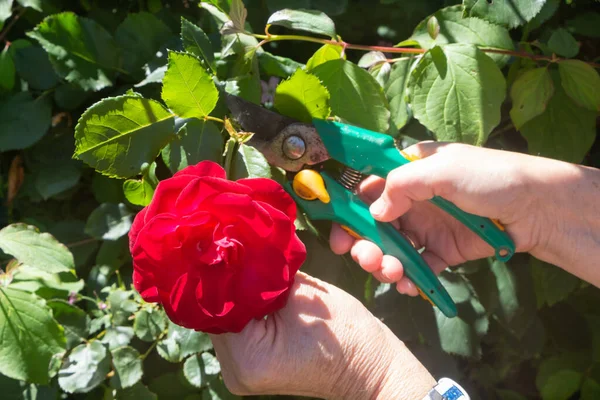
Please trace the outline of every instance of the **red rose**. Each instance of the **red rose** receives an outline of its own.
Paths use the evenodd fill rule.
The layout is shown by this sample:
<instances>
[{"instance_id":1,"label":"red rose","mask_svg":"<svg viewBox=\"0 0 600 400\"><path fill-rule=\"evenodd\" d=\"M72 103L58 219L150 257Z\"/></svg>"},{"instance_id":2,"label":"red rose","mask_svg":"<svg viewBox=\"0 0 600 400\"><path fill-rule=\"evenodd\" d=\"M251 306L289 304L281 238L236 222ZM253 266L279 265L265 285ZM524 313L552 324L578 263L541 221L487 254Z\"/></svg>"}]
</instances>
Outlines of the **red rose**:
<instances>
[{"instance_id":1,"label":"red rose","mask_svg":"<svg viewBox=\"0 0 600 400\"><path fill-rule=\"evenodd\" d=\"M273 180L260 178L242 179L235 182L227 180L224 169L216 163L205 161L190 167L159 183L151 203L135 217L129 236L134 269L133 284L147 302L160 302L173 322L187 328L213 333L240 332L252 318L261 318L284 306L296 273L306 257L306 249L295 233L296 204L280 185Z\"/></svg>"}]
</instances>

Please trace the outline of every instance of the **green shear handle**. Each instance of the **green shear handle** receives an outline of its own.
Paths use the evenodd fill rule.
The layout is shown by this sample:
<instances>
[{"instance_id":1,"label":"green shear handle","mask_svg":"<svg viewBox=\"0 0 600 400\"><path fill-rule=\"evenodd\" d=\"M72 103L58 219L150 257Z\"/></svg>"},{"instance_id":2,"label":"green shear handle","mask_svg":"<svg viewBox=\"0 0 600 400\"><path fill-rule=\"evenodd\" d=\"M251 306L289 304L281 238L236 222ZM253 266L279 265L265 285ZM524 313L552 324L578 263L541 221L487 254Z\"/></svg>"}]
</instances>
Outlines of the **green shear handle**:
<instances>
[{"instance_id":1,"label":"green shear handle","mask_svg":"<svg viewBox=\"0 0 600 400\"><path fill-rule=\"evenodd\" d=\"M391 136L349 125L335 122L315 119L313 123L331 157L347 166L364 174L375 175L384 178L393 170L412 161L403 156L396 146ZM499 223L487 218L465 212L452 203L440 197L435 196L430 201L451 215L474 232L494 248L496 257L501 261L507 261L515 254L515 245L504 229Z\"/></svg>"}]
</instances>

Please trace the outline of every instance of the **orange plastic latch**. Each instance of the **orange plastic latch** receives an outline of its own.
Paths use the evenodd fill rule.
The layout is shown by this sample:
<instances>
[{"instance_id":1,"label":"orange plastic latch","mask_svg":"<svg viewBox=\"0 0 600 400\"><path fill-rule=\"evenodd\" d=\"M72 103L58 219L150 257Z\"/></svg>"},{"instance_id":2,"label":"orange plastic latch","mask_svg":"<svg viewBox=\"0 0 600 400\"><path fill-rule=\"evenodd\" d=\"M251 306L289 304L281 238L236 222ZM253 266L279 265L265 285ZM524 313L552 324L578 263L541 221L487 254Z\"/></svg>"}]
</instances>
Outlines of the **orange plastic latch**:
<instances>
[{"instance_id":1,"label":"orange plastic latch","mask_svg":"<svg viewBox=\"0 0 600 400\"><path fill-rule=\"evenodd\" d=\"M503 225L498 221L500 220L495 219L491 219L491 220L500 230L505 231L505 229Z\"/></svg>"},{"instance_id":2,"label":"orange plastic latch","mask_svg":"<svg viewBox=\"0 0 600 400\"><path fill-rule=\"evenodd\" d=\"M362 237L348 227L344 225L341 225L342 230L343 229L349 234L356 239L362 239Z\"/></svg>"},{"instance_id":3,"label":"orange plastic latch","mask_svg":"<svg viewBox=\"0 0 600 400\"><path fill-rule=\"evenodd\" d=\"M403 157L410 161L414 161L422 159L421 158L415 155L411 155L403 151L400 151Z\"/></svg>"},{"instance_id":4,"label":"orange plastic latch","mask_svg":"<svg viewBox=\"0 0 600 400\"><path fill-rule=\"evenodd\" d=\"M435 306L431 299L426 295L425 294L421 289L417 287L417 289L421 297L426 300L433 306L435 307Z\"/></svg>"}]
</instances>

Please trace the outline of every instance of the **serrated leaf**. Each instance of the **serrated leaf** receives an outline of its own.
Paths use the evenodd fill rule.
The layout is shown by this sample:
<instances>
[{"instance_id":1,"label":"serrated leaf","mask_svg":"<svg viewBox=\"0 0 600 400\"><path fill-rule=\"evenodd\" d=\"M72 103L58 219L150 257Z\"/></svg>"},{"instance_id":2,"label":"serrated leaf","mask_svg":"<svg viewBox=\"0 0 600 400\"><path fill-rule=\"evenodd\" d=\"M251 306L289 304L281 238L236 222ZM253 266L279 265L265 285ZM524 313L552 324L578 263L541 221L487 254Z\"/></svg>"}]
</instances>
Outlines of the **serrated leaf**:
<instances>
[{"instance_id":1,"label":"serrated leaf","mask_svg":"<svg viewBox=\"0 0 600 400\"><path fill-rule=\"evenodd\" d=\"M106 98L87 109L80 118L75 131L75 139L76 147L75 156L105 175L127 178L139 173L143 164L153 162L163 147L174 137L174 115L164 108L159 102L131 95Z\"/></svg>"},{"instance_id":2,"label":"serrated leaf","mask_svg":"<svg viewBox=\"0 0 600 400\"><path fill-rule=\"evenodd\" d=\"M41 233L34 227L19 223L7 226L0 231L0 249L16 258L19 262L52 273L68 271L74 268L74 261L73 256L66 246L58 242L54 237L47 233Z\"/></svg>"},{"instance_id":3,"label":"serrated leaf","mask_svg":"<svg viewBox=\"0 0 600 400\"><path fill-rule=\"evenodd\" d=\"M112 357L112 362L114 366L115 374L110 380L111 386L117 389L123 389L131 387L141 380L143 373L141 356L138 351L131 347L127 346L125 347L121 347L111 351Z\"/></svg>"},{"instance_id":4,"label":"serrated leaf","mask_svg":"<svg viewBox=\"0 0 600 400\"><path fill-rule=\"evenodd\" d=\"M588 109L596 111L600 110L600 76L594 68L585 62L578 60L566 60L558 63L559 71L561 80L561 84L567 95L579 105Z\"/></svg>"},{"instance_id":5,"label":"serrated leaf","mask_svg":"<svg viewBox=\"0 0 600 400\"><path fill-rule=\"evenodd\" d=\"M47 52L56 72L63 78L78 85L85 90L98 90L112 85L116 70L118 70L121 55L113 38L103 27L93 20L78 16L70 11L47 16L34 30L27 33L27 35L37 40Z\"/></svg>"},{"instance_id":6,"label":"serrated leaf","mask_svg":"<svg viewBox=\"0 0 600 400\"><path fill-rule=\"evenodd\" d=\"M81 343L88 335L88 330L89 318L83 310L65 301L55 300L57 301L49 301L48 306L52 309L54 318L64 329L66 340L67 350Z\"/></svg>"},{"instance_id":7,"label":"serrated leaf","mask_svg":"<svg viewBox=\"0 0 600 400\"><path fill-rule=\"evenodd\" d=\"M132 327L126 326L114 326L106 329L106 333L100 341L107 346L109 350L113 350L121 347L126 346L130 343L134 336L134 331Z\"/></svg>"},{"instance_id":8,"label":"serrated leaf","mask_svg":"<svg viewBox=\"0 0 600 400\"><path fill-rule=\"evenodd\" d=\"M329 61L314 68L311 73L317 76L330 93L330 103L332 114L339 117L352 124L378 132L388 132L390 114L387 101L381 87L369 73L351 62L341 59Z\"/></svg>"},{"instance_id":9,"label":"serrated leaf","mask_svg":"<svg viewBox=\"0 0 600 400\"><path fill-rule=\"evenodd\" d=\"M511 118L516 128L519 129L527 122L544 112L550 99L554 92L554 86L551 76L546 66L529 70L525 72L516 79L511 89L511 96L513 104L510 113Z\"/></svg>"},{"instance_id":10,"label":"serrated leaf","mask_svg":"<svg viewBox=\"0 0 600 400\"><path fill-rule=\"evenodd\" d=\"M10 150L24 149L32 145L42 138L50 126L51 122L51 103L47 97L33 99L29 92L21 92L0 102L0 151L3 152Z\"/></svg>"},{"instance_id":11,"label":"serrated leaf","mask_svg":"<svg viewBox=\"0 0 600 400\"><path fill-rule=\"evenodd\" d=\"M125 204L104 203L99 206L90 214L86 223L85 233L98 239L109 240L117 240L128 233L132 223L133 216L132 212L128 210Z\"/></svg>"},{"instance_id":12,"label":"serrated leaf","mask_svg":"<svg viewBox=\"0 0 600 400\"><path fill-rule=\"evenodd\" d=\"M172 33L168 27L158 18L149 12L129 13L124 21L120 24L115 32L115 40L117 44L123 51L123 68L135 76L140 75L142 66L155 58L157 51L171 38Z\"/></svg>"},{"instance_id":13,"label":"serrated leaf","mask_svg":"<svg viewBox=\"0 0 600 400\"><path fill-rule=\"evenodd\" d=\"M561 56L569 58L575 57L579 52L579 45L577 41L565 28L559 28L554 30L547 43L550 50L555 53Z\"/></svg>"},{"instance_id":14,"label":"serrated leaf","mask_svg":"<svg viewBox=\"0 0 600 400\"><path fill-rule=\"evenodd\" d=\"M496 0L492 1L486 0L463 0L463 4L468 14L475 17L479 17L491 22L513 28L524 24L529 21L537 15L546 1L547 0Z\"/></svg>"},{"instance_id":15,"label":"serrated leaf","mask_svg":"<svg viewBox=\"0 0 600 400\"><path fill-rule=\"evenodd\" d=\"M253 147L242 143L234 157L232 172L232 179L235 180L243 178L271 178L271 169L269 163L260 151Z\"/></svg>"},{"instance_id":16,"label":"serrated leaf","mask_svg":"<svg viewBox=\"0 0 600 400\"><path fill-rule=\"evenodd\" d=\"M489 134L500 121L500 107L505 98L506 84L502 73L494 62L474 45L450 44L441 48L437 46L427 52L413 71L408 86L413 114L420 122L434 133L439 141L461 142L476 145L484 145Z\"/></svg>"},{"instance_id":17,"label":"serrated leaf","mask_svg":"<svg viewBox=\"0 0 600 400\"><path fill-rule=\"evenodd\" d=\"M221 164L224 143L223 142L223 137L215 124L210 121L204 121L196 119L188 119L179 130L176 138L165 147L162 151L162 158L167 166L173 173L204 160L210 160Z\"/></svg>"},{"instance_id":18,"label":"serrated leaf","mask_svg":"<svg viewBox=\"0 0 600 400\"><path fill-rule=\"evenodd\" d=\"M218 96L218 91L212 79L197 58L188 54L169 51L169 65L163 81L162 97L165 102L179 117L186 118L202 118L210 114L217 104Z\"/></svg>"},{"instance_id":19,"label":"serrated leaf","mask_svg":"<svg viewBox=\"0 0 600 400\"><path fill-rule=\"evenodd\" d=\"M480 46L511 50L514 49L513 42L508 31L504 27L491 23L479 18L469 17L464 17L462 6L449 6L438 11L430 17L423 20L417 26L409 40L417 42L419 46L425 49L429 49L437 45L441 45L450 43L473 44ZM509 60L509 56L497 54L489 54L489 57L493 59L501 68ZM438 25L438 33L434 39L429 32L429 22L431 18L435 18Z\"/></svg>"},{"instance_id":20,"label":"serrated leaf","mask_svg":"<svg viewBox=\"0 0 600 400\"><path fill-rule=\"evenodd\" d=\"M322 119L326 119L329 115L330 111L329 104L329 94L327 90L316 76L307 73L299 68L292 77L278 85L275 92L274 101L274 106L279 113L295 119L301 122L310 123L313 118Z\"/></svg>"},{"instance_id":21,"label":"serrated leaf","mask_svg":"<svg viewBox=\"0 0 600 400\"><path fill-rule=\"evenodd\" d=\"M580 282L578 278L558 267L546 263L532 257L531 262L531 270L533 278L538 307L539 309L545 305L551 306L565 299L579 286Z\"/></svg>"},{"instance_id":22,"label":"serrated leaf","mask_svg":"<svg viewBox=\"0 0 600 400\"><path fill-rule=\"evenodd\" d=\"M135 319L133 327L135 335L141 340L148 342L151 342L157 339L162 332L167 328L167 318L164 312L154 308L148 307L142 309L135 314Z\"/></svg>"},{"instance_id":23,"label":"serrated leaf","mask_svg":"<svg viewBox=\"0 0 600 400\"><path fill-rule=\"evenodd\" d=\"M405 58L394 63L388 80L385 86L385 94L389 104L391 117L390 124L390 129L399 130L405 126L409 119L410 115L406 101L406 88L409 79L411 66L414 60L413 58Z\"/></svg>"},{"instance_id":24,"label":"serrated leaf","mask_svg":"<svg viewBox=\"0 0 600 400\"><path fill-rule=\"evenodd\" d=\"M290 9L283 9L272 14L268 19L267 24L281 26L291 29L304 31L327 36L334 38L336 37L335 23L324 13L320 11L303 9L296 10Z\"/></svg>"},{"instance_id":25,"label":"serrated leaf","mask_svg":"<svg viewBox=\"0 0 600 400\"><path fill-rule=\"evenodd\" d=\"M553 74L555 92L543 113L526 123L520 130L528 143L529 153L575 163L581 162L591 147L596 137L595 124L596 112L578 106L566 93L559 81L558 74Z\"/></svg>"},{"instance_id":26,"label":"serrated leaf","mask_svg":"<svg viewBox=\"0 0 600 400\"><path fill-rule=\"evenodd\" d=\"M135 205L144 207L150 204L154 193L154 188L149 184L147 180L143 179L139 180L129 179L123 183L123 190L125 197L130 203Z\"/></svg>"},{"instance_id":27,"label":"serrated leaf","mask_svg":"<svg viewBox=\"0 0 600 400\"><path fill-rule=\"evenodd\" d=\"M105 378L110 369L110 357L108 352L104 346L97 340L87 344L82 344L74 348L66 358L58 374L58 383L63 390L68 393L86 393L90 391L100 384Z\"/></svg>"},{"instance_id":28,"label":"serrated leaf","mask_svg":"<svg viewBox=\"0 0 600 400\"><path fill-rule=\"evenodd\" d=\"M9 52L9 48L7 45L0 54L0 93L4 92L8 92L12 90L15 84L15 75L16 73L15 64Z\"/></svg>"},{"instance_id":29,"label":"serrated leaf","mask_svg":"<svg viewBox=\"0 0 600 400\"><path fill-rule=\"evenodd\" d=\"M328 61L340 59L346 59L346 54L342 55L343 47L329 44L325 44L315 52L311 58L307 61L306 68L307 72L311 72L311 70L322 64L326 63Z\"/></svg>"},{"instance_id":30,"label":"serrated leaf","mask_svg":"<svg viewBox=\"0 0 600 400\"><path fill-rule=\"evenodd\" d=\"M180 362L187 357L192 354L212 349L212 342L207 334L184 328L169 321L168 332L166 337L158 343L157 348L159 355L169 362L176 363Z\"/></svg>"},{"instance_id":31,"label":"serrated leaf","mask_svg":"<svg viewBox=\"0 0 600 400\"><path fill-rule=\"evenodd\" d=\"M266 76L275 76L283 78L287 78L299 69L304 67L304 65L286 57L277 56L265 51L257 54L260 69Z\"/></svg>"},{"instance_id":32,"label":"serrated leaf","mask_svg":"<svg viewBox=\"0 0 600 400\"><path fill-rule=\"evenodd\" d=\"M234 34L224 34L221 39L222 49L221 56L224 57L234 54L245 53L247 47L256 47L258 43L257 39L250 35L233 33ZM232 20L218 8L213 5L206 2L201 2L199 6L209 12L213 17L219 28L222 28L226 23ZM261 51L262 49L257 50Z\"/></svg>"},{"instance_id":33,"label":"serrated leaf","mask_svg":"<svg viewBox=\"0 0 600 400\"><path fill-rule=\"evenodd\" d=\"M53 319L50 309L46 305L45 301L33 294L13 289L9 287L0 287L0 344L0 373L14 379L23 380L33 383L45 384L49 382L48 368L53 355L65 350L66 344L63 328Z\"/></svg>"},{"instance_id":34,"label":"serrated leaf","mask_svg":"<svg viewBox=\"0 0 600 400\"><path fill-rule=\"evenodd\" d=\"M184 364L183 369L184 374L189 383L196 387L200 388L207 385L209 381L216 379L221 370L218 360L211 354L207 352L194 355L188 358Z\"/></svg>"},{"instance_id":35,"label":"serrated leaf","mask_svg":"<svg viewBox=\"0 0 600 400\"><path fill-rule=\"evenodd\" d=\"M212 66L214 60L214 56L211 43L208 37L203 30L183 17L181 17L181 41L186 51L195 55L206 62L209 67L215 72Z\"/></svg>"}]
</instances>

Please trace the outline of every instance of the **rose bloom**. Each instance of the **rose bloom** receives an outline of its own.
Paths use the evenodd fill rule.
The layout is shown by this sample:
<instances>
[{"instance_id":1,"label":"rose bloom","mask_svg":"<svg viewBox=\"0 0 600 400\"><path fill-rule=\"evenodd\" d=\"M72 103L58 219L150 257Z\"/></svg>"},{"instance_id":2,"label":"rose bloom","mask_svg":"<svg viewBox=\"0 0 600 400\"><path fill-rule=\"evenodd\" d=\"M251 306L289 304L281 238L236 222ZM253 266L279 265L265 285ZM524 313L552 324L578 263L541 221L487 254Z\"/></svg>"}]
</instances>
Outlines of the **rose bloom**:
<instances>
[{"instance_id":1,"label":"rose bloom","mask_svg":"<svg viewBox=\"0 0 600 400\"><path fill-rule=\"evenodd\" d=\"M252 318L259 319L284 307L296 273L306 258L306 248L295 233L296 206L293 200L276 181L262 178L241 179L235 182L227 180L224 169L214 162L204 161L180 171L170 178L159 183L151 203L136 215L129 236L134 269L132 282L145 301L161 303L170 319L175 323L187 328L211 333L240 332Z\"/></svg>"}]
</instances>

